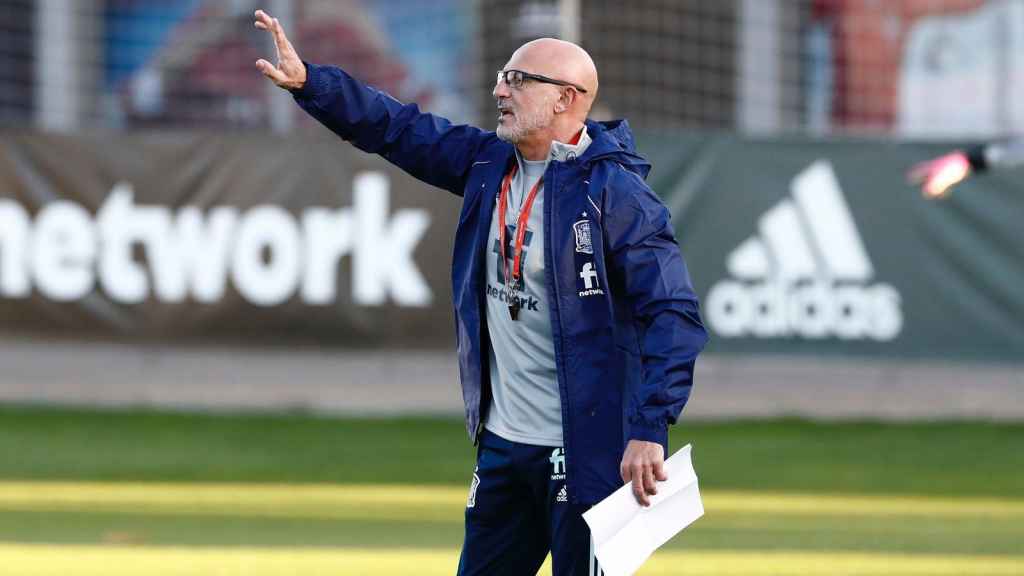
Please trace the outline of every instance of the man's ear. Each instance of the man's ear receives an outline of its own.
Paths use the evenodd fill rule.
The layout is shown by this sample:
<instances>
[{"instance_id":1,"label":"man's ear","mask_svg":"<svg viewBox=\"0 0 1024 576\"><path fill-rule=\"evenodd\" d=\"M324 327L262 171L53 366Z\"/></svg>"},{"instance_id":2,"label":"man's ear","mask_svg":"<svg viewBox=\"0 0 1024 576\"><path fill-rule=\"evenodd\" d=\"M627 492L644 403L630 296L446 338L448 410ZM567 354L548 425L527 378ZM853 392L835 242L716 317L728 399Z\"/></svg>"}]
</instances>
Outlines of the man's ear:
<instances>
[{"instance_id":1,"label":"man's ear","mask_svg":"<svg viewBox=\"0 0 1024 576\"><path fill-rule=\"evenodd\" d=\"M576 97L576 92L572 89L562 89L559 97L555 102L555 113L563 113L570 109Z\"/></svg>"}]
</instances>

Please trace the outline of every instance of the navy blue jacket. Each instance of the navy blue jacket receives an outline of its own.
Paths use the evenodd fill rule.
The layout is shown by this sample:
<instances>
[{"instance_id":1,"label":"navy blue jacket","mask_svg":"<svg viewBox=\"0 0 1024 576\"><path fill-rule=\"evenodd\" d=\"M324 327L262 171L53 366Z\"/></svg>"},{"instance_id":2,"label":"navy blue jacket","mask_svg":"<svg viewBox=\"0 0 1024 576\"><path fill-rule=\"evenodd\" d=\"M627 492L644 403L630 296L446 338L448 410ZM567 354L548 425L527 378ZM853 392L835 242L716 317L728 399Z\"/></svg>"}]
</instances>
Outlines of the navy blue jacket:
<instances>
[{"instance_id":1,"label":"navy blue jacket","mask_svg":"<svg viewBox=\"0 0 1024 576\"><path fill-rule=\"evenodd\" d=\"M618 464L630 438L658 442L667 447L667 426L675 422L690 393L695 360L707 339L686 267L675 242L668 211L643 180L651 166L635 153L633 138L626 122L586 123L592 142L579 159L550 163L544 175L544 256L546 281L561 402L568 493L575 503L594 504L622 485ZM458 356L468 432L475 440L489 402L488 334L485 310L485 267L489 228L501 180L514 159L514 147L490 132L420 112L415 104L404 105L390 96L356 80L338 68L307 64L307 83L293 95L300 106L328 128L363 151L378 154L420 180L464 197L454 245L452 277ZM579 228L589 228L592 246L577 244ZM587 262L597 274L597 284L583 273Z\"/></svg>"}]
</instances>

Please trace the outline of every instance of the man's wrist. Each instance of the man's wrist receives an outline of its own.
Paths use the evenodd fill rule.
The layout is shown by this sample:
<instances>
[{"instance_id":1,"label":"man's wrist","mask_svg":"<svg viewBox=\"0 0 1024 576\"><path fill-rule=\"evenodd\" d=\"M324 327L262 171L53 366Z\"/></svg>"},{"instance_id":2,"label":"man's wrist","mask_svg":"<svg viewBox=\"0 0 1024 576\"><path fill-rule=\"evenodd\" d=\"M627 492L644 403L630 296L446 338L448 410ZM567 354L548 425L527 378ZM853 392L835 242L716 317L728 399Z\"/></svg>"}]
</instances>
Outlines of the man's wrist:
<instances>
[{"instance_id":1,"label":"man's wrist","mask_svg":"<svg viewBox=\"0 0 1024 576\"><path fill-rule=\"evenodd\" d=\"M667 427L663 424L644 422L633 422L630 426L629 440L637 440L662 444L667 438Z\"/></svg>"},{"instance_id":2,"label":"man's wrist","mask_svg":"<svg viewBox=\"0 0 1024 576\"><path fill-rule=\"evenodd\" d=\"M981 172L987 170L989 166L989 164L987 156L986 145L976 145L967 149L964 153L973 172Z\"/></svg>"},{"instance_id":3,"label":"man's wrist","mask_svg":"<svg viewBox=\"0 0 1024 576\"><path fill-rule=\"evenodd\" d=\"M302 61L305 68L305 79L301 86L289 89L295 98L310 98L316 94L316 87L319 82L319 77L320 71L318 66Z\"/></svg>"}]
</instances>

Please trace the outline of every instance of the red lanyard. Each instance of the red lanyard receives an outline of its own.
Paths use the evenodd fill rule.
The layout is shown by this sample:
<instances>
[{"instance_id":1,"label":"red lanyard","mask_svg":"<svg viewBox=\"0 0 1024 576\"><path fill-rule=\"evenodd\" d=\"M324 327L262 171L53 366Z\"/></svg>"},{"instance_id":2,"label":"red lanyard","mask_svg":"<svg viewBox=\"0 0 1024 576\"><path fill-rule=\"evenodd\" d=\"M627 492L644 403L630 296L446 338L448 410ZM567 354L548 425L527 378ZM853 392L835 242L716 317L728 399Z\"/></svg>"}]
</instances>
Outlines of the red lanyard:
<instances>
[{"instance_id":1,"label":"red lanyard","mask_svg":"<svg viewBox=\"0 0 1024 576\"><path fill-rule=\"evenodd\" d=\"M523 203L517 222L511 276L509 272L506 254L506 215L508 200L508 196L512 181L518 170L518 163L515 163L505 177L502 184L499 197L499 234L502 262L506 284L513 294L517 291L518 281L522 274L522 249L527 229L527 225L532 207L534 201L543 181L543 176L538 180ZM517 300L514 304L518 304Z\"/></svg>"}]
</instances>

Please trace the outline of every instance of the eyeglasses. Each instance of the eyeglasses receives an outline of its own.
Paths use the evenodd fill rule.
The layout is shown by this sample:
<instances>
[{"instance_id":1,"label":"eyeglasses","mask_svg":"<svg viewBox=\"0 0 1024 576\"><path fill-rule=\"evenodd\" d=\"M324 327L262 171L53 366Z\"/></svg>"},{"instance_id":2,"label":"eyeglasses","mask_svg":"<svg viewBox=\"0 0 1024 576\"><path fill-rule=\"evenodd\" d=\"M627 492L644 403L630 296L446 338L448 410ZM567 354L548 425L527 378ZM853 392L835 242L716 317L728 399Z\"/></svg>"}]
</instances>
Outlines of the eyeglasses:
<instances>
[{"instance_id":1,"label":"eyeglasses","mask_svg":"<svg viewBox=\"0 0 1024 576\"><path fill-rule=\"evenodd\" d=\"M517 89L521 88L523 84L526 80L533 80L538 82L570 87L582 93L587 93L586 89L577 84L561 80L554 79L540 75L512 69L513 70L498 70L496 82L504 82L511 87Z\"/></svg>"}]
</instances>

